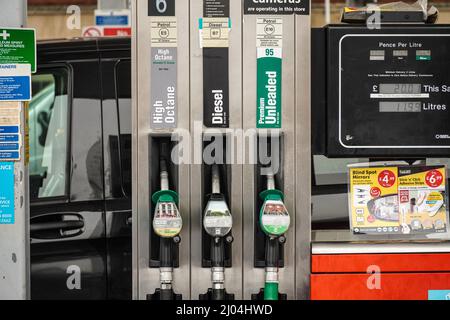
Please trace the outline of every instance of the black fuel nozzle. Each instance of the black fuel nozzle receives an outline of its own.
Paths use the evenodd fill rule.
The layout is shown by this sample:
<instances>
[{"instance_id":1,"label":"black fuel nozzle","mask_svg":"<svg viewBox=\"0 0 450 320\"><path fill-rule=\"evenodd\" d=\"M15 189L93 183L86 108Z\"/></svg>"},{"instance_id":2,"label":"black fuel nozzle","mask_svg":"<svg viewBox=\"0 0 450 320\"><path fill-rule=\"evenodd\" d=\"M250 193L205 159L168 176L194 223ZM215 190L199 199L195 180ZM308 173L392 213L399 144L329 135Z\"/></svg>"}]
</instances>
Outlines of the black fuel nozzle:
<instances>
[{"instance_id":1,"label":"black fuel nozzle","mask_svg":"<svg viewBox=\"0 0 450 320\"><path fill-rule=\"evenodd\" d=\"M225 245L232 242L232 237L229 235L232 228L232 216L228 207L225 197L220 190L220 177L218 164L212 166L212 191L205 209L203 223L205 231L211 238L210 252L211 258L211 274L212 288L208 290L207 294L200 295L201 300L229 300L234 299L234 295L227 294L225 288Z\"/></svg>"}]
</instances>

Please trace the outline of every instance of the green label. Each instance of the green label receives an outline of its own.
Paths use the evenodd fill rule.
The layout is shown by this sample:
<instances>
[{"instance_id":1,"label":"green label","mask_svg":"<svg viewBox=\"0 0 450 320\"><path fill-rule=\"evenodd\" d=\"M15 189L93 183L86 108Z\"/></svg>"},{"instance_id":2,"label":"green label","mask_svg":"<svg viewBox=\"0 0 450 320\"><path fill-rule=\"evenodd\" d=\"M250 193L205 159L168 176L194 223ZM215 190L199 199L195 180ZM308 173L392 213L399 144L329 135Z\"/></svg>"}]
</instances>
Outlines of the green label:
<instances>
[{"instance_id":1,"label":"green label","mask_svg":"<svg viewBox=\"0 0 450 320\"><path fill-rule=\"evenodd\" d=\"M30 64L31 66L32 73L36 73L36 38L34 29L4 29L0 28L0 64Z\"/></svg>"},{"instance_id":2,"label":"green label","mask_svg":"<svg viewBox=\"0 0 450 320\"><path fill-rule=\"evenodd\" d=\"M416 60L419 61L431 61L431 56L416 56Z\"/></svg>"},{"instance_id":3,"label":"green label","mask_svg":"<svg viewBox=\"0 0 450 320\"><path fill-rule=\"evenodd\" d=\"M282 48L258 48L257 75L257 128L281 128L282 85Z\"/></svg>"}]
</instances>

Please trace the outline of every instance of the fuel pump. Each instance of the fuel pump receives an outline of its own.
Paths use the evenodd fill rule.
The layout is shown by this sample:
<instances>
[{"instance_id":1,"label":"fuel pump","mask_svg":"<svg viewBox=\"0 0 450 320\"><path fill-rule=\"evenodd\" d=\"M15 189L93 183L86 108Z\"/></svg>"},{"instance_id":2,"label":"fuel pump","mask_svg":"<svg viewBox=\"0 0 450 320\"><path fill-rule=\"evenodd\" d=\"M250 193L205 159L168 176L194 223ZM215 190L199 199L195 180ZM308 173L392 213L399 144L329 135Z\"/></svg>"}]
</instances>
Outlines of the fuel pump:
<instances>
[{"instance_id":1,"label":"fuel pump","mask_svg":"<svg viewBox=\"0 0 450 320\"><path fill-rule=\"evenodd\" d=\"M174 255L174 246L181 241L179 234L182 228L182 219L177 205L179 200L178 194L174 191L170 190L169 179L169 174L167 168L167 161L165 155L166 144L161 145L160 168L160 180L161 190L153 194L152 200L155 205L153 224L153 230L160 238L160 288L153 296L155 300L177 300L182 298L175 294L172 287L173 279Z\"/></svg>"},{"instance_id":2,"label":"fuel pump","mask_svg":"<svg viewBox=\"0 0 450 320\"><path fill-rule=\"evenodd\" d=\"M211 238L211 243L210 247L211 253L211 274L212 288L208 290L208 294L201 295L200 299L205 300L234 300L234 294L228 294L224 286L225 280L225 267L224 263L225 257L225 242L230 243L234 240L230 234L232 227L232 217L224 195L221 191L221 182L218 164L213 164L211 170L211 178L212 182L211 187L212 191L205 209L203 223L205 231Z\"/></svg>"},{"instance_id":3,"label":"fuel pump","mask_svg":"<svg viewBox=\"0 0 450 320\"><path fill-rule=\"evenodd\" d=\"M286 239L284 235L288 230L290 225L290 216L284 204L284 194L275 188L275 178L274 174L270 172L267 176L267 190L260 193L260 197L264 202L261 208L260 215L260 224L261 228L266 235L265 250L265 277L264 300L279 300L278 283L279 253L280 243L284 243Z\"/></svg>"}]
</instances>

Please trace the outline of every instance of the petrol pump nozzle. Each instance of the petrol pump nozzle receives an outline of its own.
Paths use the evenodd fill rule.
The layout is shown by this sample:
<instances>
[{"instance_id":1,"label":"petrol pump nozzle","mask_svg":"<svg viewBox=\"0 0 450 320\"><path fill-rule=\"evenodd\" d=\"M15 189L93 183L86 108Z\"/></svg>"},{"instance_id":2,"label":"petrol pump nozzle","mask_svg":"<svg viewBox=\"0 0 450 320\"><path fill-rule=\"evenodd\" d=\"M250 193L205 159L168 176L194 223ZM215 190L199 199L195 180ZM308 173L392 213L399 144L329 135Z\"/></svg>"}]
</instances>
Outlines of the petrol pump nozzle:
<instances>
[{"instance_id":1,"label":"petrol pump nozzle","mask_svg":"<svg viewBox=\"0 0 450 320\"><path fill-rule=\"evenodd\" d=\"M275 188L275 177L273 173L269 173L267 176L267 190L260 193L260 197L264 202L260 212L260 225L263 231L267 236L265 247L266 247L265 260L266 260L265 277L264 300L278 300L278 286L279 282L278 277L279 244L285 241L285 237L283 236L288 230L290 223L290 217L283 201L284 197L283 193Z\"/></svg>"},{"instance_id":2,"label":"petrol pump nozzle","mask_svg":"<svg viewBox=\"0 0 450 320\"><path fill-rule=\"evenodd\" d=\"M290 216L284 204L284 194L279 190L275 189L275 178L273 173L267 174L267 190L260 193L260 197L264 202L260 212L260 224L263 232L271 238L276 238L286 233L290 225Z\"/></svg>"},{"instance_id":3,"label":"petrol pump nozzle","mask_svg":"<svg viewBox=\"0 0 450 320\"><path fill-rule=\"evenodd\" d=\"M214 164L211 169L212 185L212 193L206 206L203 222L206 233L211 237L211 273L212 289L211 300L224 300L227 295L224 287L225 277L225 270L224 266L225 254L225 248L224 237L229 234L232 228L232 217L224 196L220 190L220 179L219 168L217 164Z\"/></svg>"},{"instance_id":4,"label":"petrol pump nozzle","mask_svg":"<svg viewBox=\"0 0 450 320\"><path fill-rule=\"evenodd\" d=\"M160 289L159 300L173 300L175 296L172 286L173 280L173 248L175 244L180 242L179 234L182 228L182 219L177 204L179 200L178 195L175 191L169 190L169 177L165 155L166 153L166 146L164 143L161 147L160 170L160 180L161 190L153 194L152 200L155 205L153 224L153 230L160 238Z\"/></svg>"},{"instance_id":5,"label":"petrol pump nozzle","mask_svg":"<svg viewBox=\"0 0 450 320\"><path fill-rule=\"evenodd\" d=\"M212 193L207 204L205 209L203 222L205 230L211 237L216 238L220 238L224 237L231 231L232 225L232 217L226 201L225 196L221 193L220 188L220 182L219 167L215 163L212 167Z\"/></svg>"},{"instance_id":6,"label":"petrol pump nozzle","mask_svg":"<svg viewBox=\"0 0 450 320\"><path fill-rule=\"evenodd\" d=\"M172 238L176 236L181 232L182 226L182 218L177 206L178 200L178 195L175 191L169 190L169 182L166 159L162 157L160 161L160 168L161 190L152 195L152 200L155 205L155 209L153 221L153 229L157 235L163 238Z\"/></svg>"}]
</instances>

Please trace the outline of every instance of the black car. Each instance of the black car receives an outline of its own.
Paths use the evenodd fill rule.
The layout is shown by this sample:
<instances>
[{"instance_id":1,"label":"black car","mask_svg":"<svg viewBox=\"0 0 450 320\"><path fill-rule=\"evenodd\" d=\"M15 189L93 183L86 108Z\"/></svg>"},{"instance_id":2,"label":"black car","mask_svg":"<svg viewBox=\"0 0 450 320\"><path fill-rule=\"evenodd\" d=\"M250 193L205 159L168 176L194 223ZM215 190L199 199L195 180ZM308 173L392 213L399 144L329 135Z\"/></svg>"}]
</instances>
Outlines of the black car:
<instances>
[{"instance_id":1,"label":"black car","mask_svg":"<svg viewBox=\"0 0 450 320\"><path fill-rule=\"evenodd\" d=\"M38 72L32 77L33 99L29 105L30 174L31 218L31 299L131 299L132 284L131 269L131 40L127 38L101 39L82 39L42 42L38 44Z\"/></svg>"}]
</instances>

